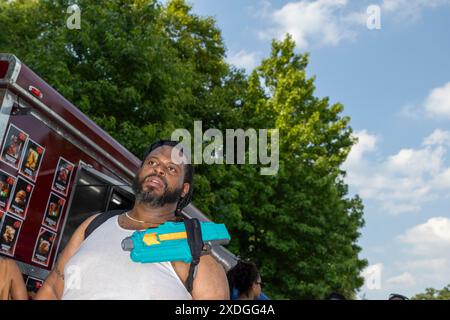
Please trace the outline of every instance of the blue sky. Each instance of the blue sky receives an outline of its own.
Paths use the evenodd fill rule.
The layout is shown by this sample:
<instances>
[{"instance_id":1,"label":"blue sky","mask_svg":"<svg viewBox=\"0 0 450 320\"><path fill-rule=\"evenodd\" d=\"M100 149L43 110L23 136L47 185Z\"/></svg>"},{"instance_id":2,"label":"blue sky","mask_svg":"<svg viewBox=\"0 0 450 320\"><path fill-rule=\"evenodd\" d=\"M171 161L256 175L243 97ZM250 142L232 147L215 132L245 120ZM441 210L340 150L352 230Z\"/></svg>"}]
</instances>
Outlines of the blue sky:
<instances>
[{"instance_id":1,"label":"blue sky","mask_svg":"<svg viewBox=\"0 0 450 320\"><path fill-rule=\"evenodd\" d=\"M316 76L316 96L329 96L332 102L341 102L345 107L345 114L352 117L351 125L359 139L344 167L348 173L347 181L352 193L359 193L364 200L366 225L359 243L363 248L362 256L368 259L370 267L363 272L367 282L359 294L369 299L385 299L392 291L410 296L429 287L441 288L450 283L450 164L448 160L450 141L450 0L366 0L237 1L190 0L194 13L215 17L226 44L228 61L249 71L269 54L271 38L280 38L287 32L292 33L297 43L297 52L310 52L309 76ZM368 19L367 7L375 4L380 10L381 28L370 30L366 23Z\"/></svg>"}]
</instances>

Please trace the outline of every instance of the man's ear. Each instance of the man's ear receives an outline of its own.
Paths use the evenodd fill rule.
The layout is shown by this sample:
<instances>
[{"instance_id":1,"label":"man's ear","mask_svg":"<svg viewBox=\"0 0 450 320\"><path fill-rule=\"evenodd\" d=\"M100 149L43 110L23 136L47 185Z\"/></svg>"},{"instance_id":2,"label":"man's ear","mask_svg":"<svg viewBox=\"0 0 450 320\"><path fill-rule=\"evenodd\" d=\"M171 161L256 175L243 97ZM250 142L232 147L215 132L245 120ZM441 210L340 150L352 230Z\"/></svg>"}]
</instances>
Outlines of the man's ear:
<instances>
[{"instance_id":1,"label":"man's ear","mask_svg":"<svg viewBox=\"0 0 450 320\"><path fill-rule=\"evenodd\" d=\"M188 183L183 183L183 190L181 196L184 197L189 193L190 188L190 184Z\"/></svg>"}]
</instances>

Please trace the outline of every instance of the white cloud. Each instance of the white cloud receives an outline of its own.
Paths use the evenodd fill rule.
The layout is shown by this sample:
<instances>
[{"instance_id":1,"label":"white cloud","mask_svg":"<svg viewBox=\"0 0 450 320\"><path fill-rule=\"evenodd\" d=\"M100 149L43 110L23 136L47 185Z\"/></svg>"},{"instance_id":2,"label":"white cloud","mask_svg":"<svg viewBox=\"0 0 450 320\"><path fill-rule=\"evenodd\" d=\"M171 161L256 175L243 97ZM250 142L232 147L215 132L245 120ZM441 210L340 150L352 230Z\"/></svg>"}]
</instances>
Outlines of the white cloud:
<instances>
[{"instance_id":1,"label":"white cloud","mask_svg":"<svg viewBox=\"0 0 450 320\"><path fill-rule=\"evenodd\" d=\"M433 186L437 189L450 189L450 168L447 169L436 176L433 180Z\"/></svg>"},{"instance_id":2,"label":"white cloud","mask_svg":"<svg viewBox=\"0 0 450 320\"><path fill-rule=\"evenodd\" d=\"M348 26L367 26L367 22L369 14L367 13L367 9L365 10L350 12L347 14L343 15L340 17L340 21Z\"/></svg>"},{"instance_id":3,"label":"white cloud","mask_svg":"<svg viewBox=\"0 0 450 320\"><path fill-rule=\"evenodd\" d=\"M387 212L392 214L397 215L405 213L416 213L420 212L421 208L421 204L410 204L403 202L393 201L391 200L381 205L383 210ZM407 199L402 199L403 201Z\"/></svg>"},{"instance_id":4,"label":"white cloud","mask_svg":"<svg viewBox=\"0 0 450 320\"><path fill-rule=\"evenodd\" d=\"M423 174L436 174L442 170L445 151L443 147L439 146L435 148L427 147L420 149L402 149L396 154L387 158L385 165L387 170L392 172L394 174L401 174L406 177L407 176L416 177Z\"/></svg>"},{"instance_id":5,"label":"white cloud","mask_svg":"<svg viewBox=\"0 0 450 320\"><path fill-rule=\"evenodd\" d=\"M397 263L397 267L402 267L406 269L409 269L413 271L418 271L429 270L429 272L435 272L439 270L448 269L449 265L447 260L444 258L429 258L429 257L426 259L421 259L407 260L400 262L402 263Z\"/></svg>"},{"instance_id":6,"label":"white cloud","mask_svg":"<svg viewBox=\"0 0 450 320\"><path fill-rule=\"evenodd\" d=\"M393 11L397 10L402 6L404 6L407 2L412 0L383 0L382 5L383 9L389 11Z\"/></svg>"},{"instance_id":7,"label":"white cloud","mask_svg":"<svg viewBox=\"0 0 450 320\"><path fill-rule=\"evenodd\" d=\"M396 239L405 246L404 251L412 256L406 256L403 260L396 263L397 268L411 274L415 275L416 282L424 288L429 287L440 288L450 283L450 276L448 272L450 268L450 219L447 217L434 217L409 229Z\"/></svg>"},{"instance_id":8,"label":"white cloud","mask_svg":"<svg viewBox=\"0 0 450 320\"><path fill-rule=\"evenodd\" d=\"M443 252L448 252L450 249L450 219L446 217L433 217L424 223L416 226L410 229L403 235L399 236L399 240L404 243L411 245L411 252L416 254L425 255L439 255Z\"/></svg>"},{"instance_id":9,"label":"white cloud","mask_svg":"<svg viewBox=\"0 0 450 320\"><path fill-rule=\"evenodd\" d=\"M433 89L430 93L425 102L425 109L430 116L450 118L450 81L441 87Z\"/></svg>"},{"instance_id":10,"label":"white cloud","mask_svg":"<svg viewBox=\"0 0 450 320\"><path fill-rule=\"evenodd\" d=\"M393 286L410 287L415 285L416 284L416 280L414 276L410 273L409 272L405 272L401 274L400 275L389 278L386 282L388 286Z\"/></svg>"},{"instance_id":11,"label":"white cloud","mask_svg":"<svg viewBox=\"0 0 450 320\"><path fill-rule=\"evenodd\" d=\"M413 104L409 103L404 105L399 113L402 117L418 120L422 120L426 116L433 118L439 118L450 119L450 82L448 82L440 87L431 89L428 95L423 102Z\"/></svg>"},{"instance_id":12,"label":"white cloud","mask_svg":"<svg viewBox=\"0 0 450 320\"><path fill-rule=\"evenodd\" d=\"M375 263L377 264L370 265L364 269L361 273L361 275L364 279L364 283L366 288L369 290L380 290L382 286L381 283L382 279L383 265L382 263Z\"/></svg>"},{"instance_id":13,"label":"white cloud","mask_svg":"<svg viewBox=\"0 0 450 320\"><path fill-rule=\"evenodd\" d=\"M363 156L367 153L373 152L376 148L376 143L377 145L378 138L374 135L369 134L365 129L356 133L355 135L358 139L358 143L354 146L348 156L347 161L347 165L357 165L363 160Z\"/></svg>"},{"instance_id":14,"label":"white cloud","mask_svg":"<svg viewBox=\"0 0 450 320\"><path fill-rule=\"evenodd\" d=\"M422 120L425 115L425 113L424 109L422 105L418 104L407 103L400 108L402 109L398 113L399 116L409 119L418 120Z\"/></svg>"},{"instance_id":15,"label":"white cloud","mask_svg":"<svg viewBox=\"0 0 450 320\"><path fill-rule=\"evenodd\" d=\"M367 22L373 13L367 13L367 3L359 3L355 6L349 6L349 0L301 0L288 2L280 8L273 8L269 1L262 0L258 9L254 11L253 17L264 20L270 24L262 30L258 30L258 34L261 39L283 38L287 32L292 35L299 49L304 50L313 45L337 45L346 40L353 40L361 32L367 29ZM417 20L421 17L423 10L431 8L436 8L450 4L450 0L380 0L371 4L380 7L381 21L390 20L397 21L403 24L410 24Z\"/></svg>"},{"instance_id":16,"label":"white cloud","mask_svg":"<svg viewBox=\"0 0 450 320\"><path fill-rule=\"evenodd\" d=\"M447 146L442 145L446 136L446 132L436 130L424 140L423 144L417 148L403 148L394 154L383 157L373 152L377 150L377 143L379 138L365 131L356 132L355 134L359 139L359 143L354 146L342 168L347 172L346 181L363 199L375 201L381 211L393 214L420 212L424 203L446 196L450 187L450 168L445 164L447 150Z\"/></svg>"},{"instance_id":17,"label":"white cloud","mask_svg":"<svg viewBox=\"0 0 450 320\"><path fill-rule=\"evenodd\" d=\"M450 0L383 0L381 4L382 11L394 15L398 19L399 19L403 22L407 20L410 21L415 21L420 18L424 9L432 8L436 8L442 6L450 4Z\"/></svg>"},{"instance_id":18,"label":"white cloud","mask_svg":"<svg viewBox=\"0 0 450 320\"><path fill-rule=\"evenodd\" d=\"M353 12L348 15L343 12L347 4L348 0L323 0L311 1L303 0L285 4L282 8L269 11L266 4L264 8L266 17L273 23L273 27L268 28L259 33L260 37L264 39L271 38L283 38L286 33L291 34L296 42L298 48L305 49L313 43L317 43L323 45L335 45L346 39L354 39L355 33L350 26L356 23L360 23L361 19L357 13Z\"/></svg>"},{"instance_id":19,"label":"white cloud","mask_svg":"<svg viewBox=\"0 0 450 320\"><path fill-rule=\"evenodd\" d=\"M423 258L404 260L400 263L396 263L399 268L405 270L412 273L416 275L416 282L422 284L423 287L433 287L437 288L442 287L450 283L449 275L448 271L450 267L450 260L448 256L444 258L439 254L435 257L427 255L429 256L427 258Z\"/></svg>"},{"instance_id":20,"label":"white cloud","mask_svg":"<svg viewBox=\"0 0 450 320\"><path fill-rule=\"evenodd\" d=\"M423 144L431 146L436 145L443 145L450 146L450 131L440 130L442 129L436 129L433 133L424 139Z\"/></svg>"},{"instance_id":21,"label":"white cloud","mask_svg":"<svg viewBox=\"0 0 450 320\"><path fill-rule=\"evenodd\" d=\"M242 50L236 53L231 53L227 60L229 63L234 65L239 68L243 68L250 72L258 65L259 58L259 54L255 52L248 52L244 50Z\"/></svg>"},{"instance_id":22,"label":"white cloud","mask_svg":"<svg viewBox=\"0 0 450 320\"><path fill-rule=\"evenodd\" d=\"M425 204L436 199L448 199L450 188L450 168L448 164L447 153L450 148L450 131L436 129L418 143L417 147L402 148L390 154L384 155L380 152L382 137L376 136L365 130L354 133L359 138L359 142L352 150L342 169L347 171L346 180L355 193L359 193L365 202L369 201L375 207L378 212L394 214L415 213L421 213L424 209ZM384 294L390 292L397 292L412 296L423 291L428 287L441 288L450 282L450 276L448 272L450 265L450 218L441 216L432 218L407 230L396 237L397 242L396 249L386 245L388 251L384 253L376 253L377 258L380 254L387 255L390 250L394 250L395 258L398 262L384 264L363 274L366 284L363 290L380 297Z\"/></svg>"},{"instance_id":23,"label":"white cloud","mask_svg":"<svg viewBox=\"0 0 450 320\"><path fill-rule=\"evenodd\" d=\"M416 294L424 291L424 289L429 287L440 288L450 283L450 277L448 271L450 267L450 260L447 253L446 257L441 257L443 251L434 255L428 255L425 257L420 256L415 259L407 256L403 259L394 263L393 267L404 273L412 275L416 286L412 294ZM403 289L406 285L397 284L397 285L391 282L391 292L394 287Z\"/></svg>"},{"instance_id":24,"label":"white cloud","mask_svg":"<svg viewBox=\"0 0 450 320\"><path fill-rule=\"evenodd\" d=\"M382 279L382 287L384 292L398 292L411 296L423 291L428 287L441 288L450 283L450 275L448 271L450 268L450 217L431 217L424 222L410 228L396 238L397 245L391 244L396 248L395 259L393 263L386 265L387 272L391 273L395 270L386 280Z\"/></svg>"}]
</instances>

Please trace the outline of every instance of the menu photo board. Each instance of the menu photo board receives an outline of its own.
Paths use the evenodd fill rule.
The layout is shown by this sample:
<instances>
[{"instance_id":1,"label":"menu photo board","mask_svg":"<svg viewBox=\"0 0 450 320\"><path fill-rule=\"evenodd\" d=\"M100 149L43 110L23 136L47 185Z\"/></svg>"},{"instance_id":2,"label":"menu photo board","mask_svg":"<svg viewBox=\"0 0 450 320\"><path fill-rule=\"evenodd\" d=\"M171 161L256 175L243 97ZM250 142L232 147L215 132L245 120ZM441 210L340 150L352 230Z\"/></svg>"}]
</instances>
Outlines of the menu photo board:
<instances>
[{"instance_id":1,"label":"menu photo board","mask_svg":"<svg viewBox=\"0 0 450 320\"><path fill-rule=\"evenodd\" d=\"M5 139L3 146L0 153L0 160L15 169L18 169L21 158L21 156L28 138L28 134L23 131L14 125L10 123Z\"/></svg>"},{"instance_id":2,"label":"menu photo board","mask_svg":"<svg viewBox=\"0 0 450 320\"><path fill-rule=\"evenodd\" d=\"M22 221L15 217L4 212L0 212L0 253L9 256L13 257L14 256L18 238L21 230L22 225Z\"/></svg>"},{"instance_id":3,"label":"menu photo board","mask_svg":"<svg viewBox=\"0 0 450 320\"><path fill-rule=\"evenodd\" d=\"M8 212L21 218L21 219L25 219L29 205L32 193L34 189L34 185L23 178L19 176L14 187L9 203L8 208Z\"/></svg>"},{"instance_id":4,"label":"menu photo board","mask_svg":"<svg viewBox=\"0 0 450 320\"><path fill-rule=\"evenodd\" d=\"M37 182L36 181L45 151L45 148L37 143L31 139L28 139L27 145L26 145L23 159L22 159L19 172L21 174L33 182Z\"/></svg>"},{"instance_id":5,"label":"menu photo board","mask_svg":"<svg viewBox=\"0 0 450 320\"><path fill-rule=\"evenodd\" d=\"M55 174L52 185L52 190L56 191L64 196L67 196L70 182L72 174L74 170L74 164L70 162L62 157L60 157L55 172Z\"/></svg>"},{"instance_id":6,"label":"menu photo board","mask_svg":"<svg viewBox=\"0 0 450 320\"><path fill-rule=\"evenodd\" d=\"M2 170L0 170L0 211L6 211L12 191L16 182L16 177L13 176Z\"/></svg>"},{"instance_id":7,"label":"menu photo board","mask_svg":"<svg viewBox=\"0 0 450 320\"><path fill-rule=\"evenodd\" d=\"M57 231L64 207L65 203L65 199L52 192L51 192L48 200L45 213L43 218L42 225L54 231Z\"/></svg>"},{"instance_id":8,"label":"menu photo board","mask_svg":"<svg viewBox=\"0 0 450 320\"><path fill-rule=\"evenodd\" d=\"M50 259L50 255L54 244L56 239L56 233L48 230L42 227L41 226L35 245L33 252L32 261L43 266L48 267Z\"/></svg>"}]
</instances>

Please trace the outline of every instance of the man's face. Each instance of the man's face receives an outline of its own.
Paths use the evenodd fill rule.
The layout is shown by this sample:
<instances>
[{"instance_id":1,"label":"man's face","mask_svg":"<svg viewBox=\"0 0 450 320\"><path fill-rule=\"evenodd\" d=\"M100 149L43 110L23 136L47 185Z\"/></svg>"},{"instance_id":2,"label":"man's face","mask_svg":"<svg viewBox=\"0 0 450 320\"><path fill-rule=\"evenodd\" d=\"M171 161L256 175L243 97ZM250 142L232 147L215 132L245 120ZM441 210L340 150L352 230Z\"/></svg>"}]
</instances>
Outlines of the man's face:
<instances>
[{"instance_id":1,"label":"man's face","mask_svg":"<svg viewBox=\"0 0 450 320\"><path fill-rule=\"evenodd\" d=\"M183 183L184 179L184 168L183 164L176 164L171 160L172 146L162 146L152 151L144 161L133 182L133 187L136 197L136 201L144 203L154 207L160 207L168 203L177 203L181 197L185 195L189 189L189 183Z\"/></svg>"}]
</instances>

